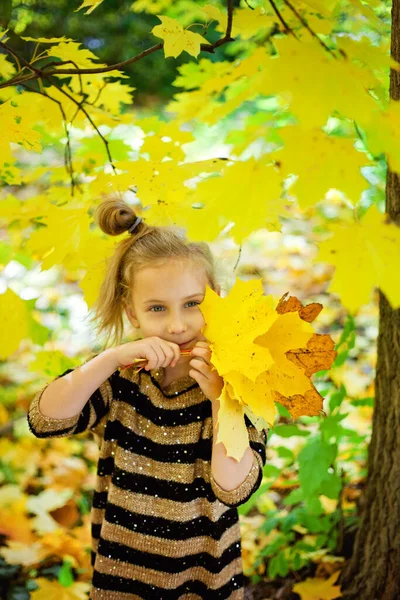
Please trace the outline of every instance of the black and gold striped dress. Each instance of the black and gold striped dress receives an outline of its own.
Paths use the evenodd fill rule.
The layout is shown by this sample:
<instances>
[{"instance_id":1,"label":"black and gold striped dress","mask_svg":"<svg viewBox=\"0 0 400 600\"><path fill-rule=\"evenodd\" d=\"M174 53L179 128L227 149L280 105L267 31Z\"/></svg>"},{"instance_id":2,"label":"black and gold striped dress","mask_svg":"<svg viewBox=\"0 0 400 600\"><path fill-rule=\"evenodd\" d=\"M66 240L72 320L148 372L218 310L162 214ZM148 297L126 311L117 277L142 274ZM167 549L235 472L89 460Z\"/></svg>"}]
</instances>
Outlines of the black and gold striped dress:
<instances>
[{"instance_id":1,"label":"black and gold striped dress","mask_svg":"<svg viewBox=\"0 0 400 600\"><path fill-rule=\"evenodd\" d=\"M90 600L176 600L221 599L242 600L244 594L240 534L237 506L247 501L260 485L266 458L267 431L258 431L245 416L253 456L253 464L246 480L232 492L222 489L212 477L211 460L213 427L211 403L205 396L197 383L188 375L163 388L164 368L134 373L134 366L115 372L96 390L78 415L64 419L49 418L41 414L38 403L45 387L35 395L28 412L28 423L33 434L38 437L59 437L89 431L93 432L99 445L99 459L91 513L93 577Z\"/></svg>"}]
</instances>

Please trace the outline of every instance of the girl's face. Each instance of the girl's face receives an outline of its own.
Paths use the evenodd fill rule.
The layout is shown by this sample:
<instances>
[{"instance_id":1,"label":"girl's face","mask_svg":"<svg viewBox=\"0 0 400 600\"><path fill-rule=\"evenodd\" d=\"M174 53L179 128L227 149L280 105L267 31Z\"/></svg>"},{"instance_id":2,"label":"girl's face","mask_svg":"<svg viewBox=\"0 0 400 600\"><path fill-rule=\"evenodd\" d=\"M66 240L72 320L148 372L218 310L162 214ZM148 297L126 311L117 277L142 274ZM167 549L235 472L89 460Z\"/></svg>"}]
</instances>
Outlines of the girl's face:
<instances>
[{"instance_id":1,"label":"girl's face","mask_svg":"<svg viewBox=\"0 0 400 600\"><path fill-rule=\"evenodd\" d=\"M161 266L153 266L140 269L134 276L134 284L131 297L132 301L132 310L126 308L127 316L134 327L139 328L143 337L157 336L167 341L176 343L183 349L193 347L197 341L201 341L206 339L201 332L201 328L206 324L199 307L204 297L208 281L204 270L189 261L170 261Z\"/></svg>"}]
</instances>

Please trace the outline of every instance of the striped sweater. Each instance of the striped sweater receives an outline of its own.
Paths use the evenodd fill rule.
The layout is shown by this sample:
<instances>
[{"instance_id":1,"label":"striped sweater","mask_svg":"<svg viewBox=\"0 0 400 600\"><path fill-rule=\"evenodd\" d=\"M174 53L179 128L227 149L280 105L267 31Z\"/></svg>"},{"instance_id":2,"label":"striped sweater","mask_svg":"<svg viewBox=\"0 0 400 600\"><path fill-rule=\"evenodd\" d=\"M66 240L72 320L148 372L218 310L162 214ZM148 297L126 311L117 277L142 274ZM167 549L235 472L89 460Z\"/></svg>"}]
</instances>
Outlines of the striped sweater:
<instances>
[{"instance_id":1,"label":"striped sweater","mask_svg":"<svg viewBox=\"0 0 400 600\"><path fill-rule=\"evenodd\" d=\"M61 419L50 418L41 414L38 404L45 387L34 396L28 411L28 426L36 437L59 437L88 431L92 431L99 446L99 458L91 512L93 577L90 600L176 600L221 599L242 600L244 592L239 520L237 506L247 501L260 485L266 458L267 430L257 431L246 416L245 420L253 453L253 464L245 481L232 491L226 491L214 480L211 470L211 457L213 432L212 405L189 374L163 387L164 368L135 373L133 366L114 372L91 396L80 413L73 417Z\"/></svg>"}]
</instances>

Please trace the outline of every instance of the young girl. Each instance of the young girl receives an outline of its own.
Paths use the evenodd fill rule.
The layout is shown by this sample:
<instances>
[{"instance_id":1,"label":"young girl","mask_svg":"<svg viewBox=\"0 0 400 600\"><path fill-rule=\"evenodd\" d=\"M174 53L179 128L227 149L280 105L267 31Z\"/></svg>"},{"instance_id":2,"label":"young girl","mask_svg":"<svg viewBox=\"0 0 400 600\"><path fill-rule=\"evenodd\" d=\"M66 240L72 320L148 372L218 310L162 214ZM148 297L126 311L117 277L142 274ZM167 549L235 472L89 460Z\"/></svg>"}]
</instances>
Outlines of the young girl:
<instances>
[{"instance_id":1,"label":"young girl","mask_svg":"<svg viewBox=\"0 0 400 600\"><path fill-rule=\"evenodd\" d=\"M248 500L261 484L265 461L266 431L259 432L245 416L250 444L240 462L227 456L222 443L216 443L219 400L224 382L210 363L211 350L200 329L206 324L199 308L208 285L219 294L211 252L205 243L190 243L173 228L149 226L124 202L108 198L99 205L96 216L100 228L112 236L127 230L130 234L120 242L108 265L95 308L95 315L100 323L99 330L114 334L114 344L80 367L68 370L37 393L29 407L28 424L36 437L59 437L91 430L95 434L100 450L91 514L93 579L90 599L112 600L243 599L243 576L239 525L237 507ZM121 344L124 311L141 339ZM146 358L146 367L139 372L132 363L135 358ZM190 348L190 356L179 354Z\"/></svg>"}]
</instances>

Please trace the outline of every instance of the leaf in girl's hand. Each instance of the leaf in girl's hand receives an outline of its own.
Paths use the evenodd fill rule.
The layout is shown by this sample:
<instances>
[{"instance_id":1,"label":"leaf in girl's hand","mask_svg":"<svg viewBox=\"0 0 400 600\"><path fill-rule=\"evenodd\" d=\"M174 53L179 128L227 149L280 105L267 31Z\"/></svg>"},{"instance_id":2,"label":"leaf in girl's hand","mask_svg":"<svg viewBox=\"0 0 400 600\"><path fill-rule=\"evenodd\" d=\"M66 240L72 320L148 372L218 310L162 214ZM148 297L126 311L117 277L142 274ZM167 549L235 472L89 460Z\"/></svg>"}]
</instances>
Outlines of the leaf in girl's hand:
<instances>
[{"instance_id":1,"label":"leaf in girl's hand","mask_svg":"<svg viewBox=\"0 0 400 600\"><path fill-rule=\"evenodd\" d=\"M263 295L261 279L244 282L238 279L226 298L221 298L207 285L205 297L200 307L206 322L205 326L202 330L203 335L211 342L212 362L221 376L233 370L246 372L247 376L253 380L268 367L273 365L273 360L268 349L254 343L254 339L268 330L278 316L274 310L273 302Z\"/></svg>"},{"instance_id":2,"label":"leaf in girl's hand","mask_svg":"<svg viewBox=\"0 0 400 600\"><path fill-rule=\"evenodd\" d=\"M201 331L210 343L212 365L224 379L225 385L220 398L221 402L219 438L225 445L228 455L240 460L246 448L238 420L246 413L258 429L265 428L265 423L273 427L277 414L276 401L285 406L294 419L304 415L313 416L319 414L323 407L323 399L310 380L311 375L320 370L330 368L337 354L331 336L315 334L311 323L323 308L321 304L313 303L305 307L297 298L284 296L277 302L270 296L264 297L261 280L252 280L245 282L238 279L227 297L221 298L207 286L204 302L200 305L206 324Z\"/></svg>"}]
</instances>

